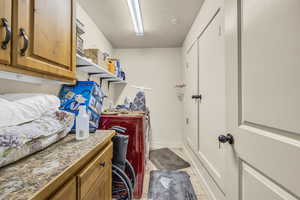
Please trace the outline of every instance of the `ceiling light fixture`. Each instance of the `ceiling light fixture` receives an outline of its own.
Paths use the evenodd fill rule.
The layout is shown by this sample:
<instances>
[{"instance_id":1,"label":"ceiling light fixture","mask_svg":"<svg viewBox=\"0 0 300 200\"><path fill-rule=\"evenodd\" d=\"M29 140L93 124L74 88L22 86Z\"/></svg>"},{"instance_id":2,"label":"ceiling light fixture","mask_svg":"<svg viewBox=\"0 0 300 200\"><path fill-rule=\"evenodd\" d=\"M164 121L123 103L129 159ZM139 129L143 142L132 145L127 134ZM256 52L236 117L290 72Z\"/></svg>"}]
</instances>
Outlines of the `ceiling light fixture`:
<instances>
[{"instance_id":1,"label":"ceiling light fixture","mask_svg":"<svg viewBox=\"0 0 300 200\"><path fill-rule=\"evenodd\" d=\"M143 36L144 34L143 24L142 19L141 11L140 7L139 0L127 0L127 1L131 16L134 28L135 31L137 36Z\"/></svg>"}]
</instances>

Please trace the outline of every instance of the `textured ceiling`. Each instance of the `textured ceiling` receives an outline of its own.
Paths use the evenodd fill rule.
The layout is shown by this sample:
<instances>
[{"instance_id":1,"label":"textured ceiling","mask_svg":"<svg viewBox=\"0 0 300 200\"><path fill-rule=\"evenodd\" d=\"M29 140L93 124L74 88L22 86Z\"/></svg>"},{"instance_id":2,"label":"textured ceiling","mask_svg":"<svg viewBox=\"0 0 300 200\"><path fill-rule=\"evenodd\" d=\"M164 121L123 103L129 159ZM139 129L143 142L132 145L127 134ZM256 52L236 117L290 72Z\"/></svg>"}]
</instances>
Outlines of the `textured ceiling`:
<instances>
[{"instance_id":1,"label":"textured ceiling","mask_svg":"<svg viewBox=\"0 0 300 200\"><path fill-rule=\"evenodd\" d=\"M107 38L112 44L114 48L153 48L174 47L178 47L182 46L183 41L200 9L203 2L203 0L140 0L145 36L136 36L133 27L129 11L126 0L79 0L79 2L84 9L90 16Z\"/></svg>"}]
</instances>

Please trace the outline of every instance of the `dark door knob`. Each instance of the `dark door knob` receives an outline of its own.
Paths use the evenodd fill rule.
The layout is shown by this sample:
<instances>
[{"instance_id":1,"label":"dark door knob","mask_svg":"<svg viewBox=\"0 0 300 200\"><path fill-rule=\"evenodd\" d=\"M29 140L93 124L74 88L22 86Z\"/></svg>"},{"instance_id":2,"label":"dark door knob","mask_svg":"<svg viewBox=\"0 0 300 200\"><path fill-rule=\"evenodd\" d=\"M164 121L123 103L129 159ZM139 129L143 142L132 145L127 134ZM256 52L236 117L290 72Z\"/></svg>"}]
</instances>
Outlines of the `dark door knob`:
<instances>
[{"instance_id":1,"label":"dark door knob","mask_svg":"<svg viewBox=\"0 0 300 200\"><path fill-rule=\"evenodd\" d=\"M234 139L232 135L230 134L225 135L227 136L223 135L220 135L218 138L218 139L220 143L224 143L228 142L229 144L233 144L234 143Z\"/></svg>"},{"instance_id":2,"label":"dark door knob","mask_svg":"<svg viewBox=\"0 0 300 200\"><path fill-rule=\"evenodd\" d=\"M202 95L192 95L192 99L200 99L201 100L202 99Z\"/></svg>"}]
</instances>

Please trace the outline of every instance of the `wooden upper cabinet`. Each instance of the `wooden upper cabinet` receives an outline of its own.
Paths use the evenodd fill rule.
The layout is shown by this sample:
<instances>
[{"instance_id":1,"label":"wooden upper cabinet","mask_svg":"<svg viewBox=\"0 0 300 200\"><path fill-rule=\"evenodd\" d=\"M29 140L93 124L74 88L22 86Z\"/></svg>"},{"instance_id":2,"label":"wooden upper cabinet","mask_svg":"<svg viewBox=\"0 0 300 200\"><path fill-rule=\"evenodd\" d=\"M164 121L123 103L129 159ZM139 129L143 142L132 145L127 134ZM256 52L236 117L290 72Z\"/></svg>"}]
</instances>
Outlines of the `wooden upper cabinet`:
<instances>
[{"instance_id":1,"label":"wooden upper cabinet","mask_svg":"<svg viewBox=\"0 0 300 200\"><path fill-rule=\"evenodd\" d=\"M13 18L14 24L14 29L13 40L14 44L13 49L13 65L24 69L32 71L59 77L63 77L69 79L75 79L76 62L75 21L75 0L14 0Z\"/></svg>"},{"instance_id":2,"label":"wooden upper cabinet","mask_svg":"<svg viewBox=\"0 0 300 200\"><path fill-rule=\"evenodd\" d=\"M10 0L0 0L0 64L10 64L11 59L10 54L11 56L11 31L12 5L12 1Z\"/></svg>"}]
</instances>

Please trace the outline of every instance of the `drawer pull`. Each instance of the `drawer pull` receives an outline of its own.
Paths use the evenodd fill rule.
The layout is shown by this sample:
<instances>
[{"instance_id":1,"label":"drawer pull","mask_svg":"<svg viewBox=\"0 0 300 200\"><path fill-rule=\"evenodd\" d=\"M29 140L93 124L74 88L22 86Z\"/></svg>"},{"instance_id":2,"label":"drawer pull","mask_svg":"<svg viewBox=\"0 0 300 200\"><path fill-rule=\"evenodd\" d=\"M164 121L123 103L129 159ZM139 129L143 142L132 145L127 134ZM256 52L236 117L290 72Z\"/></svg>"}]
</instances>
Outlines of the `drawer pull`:
<instances>
[{"instance_id":1,"label":"drawer pull","mask_svg":"<svg viewBox=\"0 0 300 200\"><path fill-rule=\"evenodd\" d=\"M105 167L106 163L105 162L101 162L100 165L101 167Z\"/></svg>"},{"instance_id":2,"label":"drawer pull","mask_svg":"<svg viewBox=\"0 0 300 200\"><path fill-rule=\"evenodd\" d=\"M5 38L3 42L2 40L2 43L1 48L3 49L7 49L7 46L10 41L12 37L12 34L11 29L8 24L8 20L4 18L1 19L2 23L2 26L5 28L6 32Z\"/></svg>"},{"instance_id":3,"label":"drawer pull","mask_svg":"<svg viewBox=\"0 0 300 200\"><path fill-rule=\"evenodd\" d=\"M20 49L21 55L21 56L25 56L25 54L28 48L29 44L29 39L27 35L26 34L25 30L22 28L20 30L20 36L22 36L24 40L24 44L22 49Z\"/></svg>"}]
</instances>

